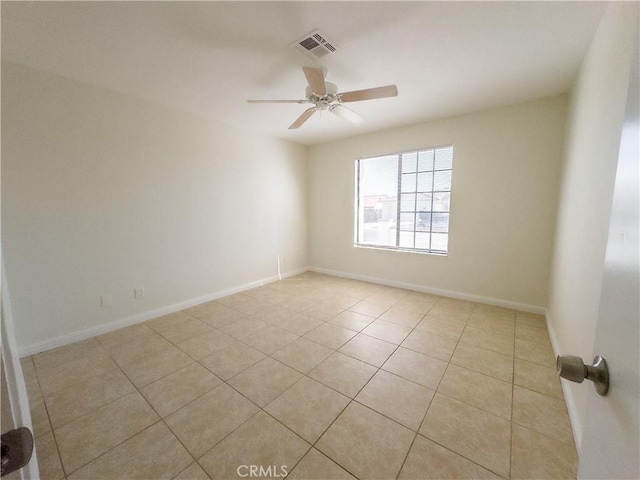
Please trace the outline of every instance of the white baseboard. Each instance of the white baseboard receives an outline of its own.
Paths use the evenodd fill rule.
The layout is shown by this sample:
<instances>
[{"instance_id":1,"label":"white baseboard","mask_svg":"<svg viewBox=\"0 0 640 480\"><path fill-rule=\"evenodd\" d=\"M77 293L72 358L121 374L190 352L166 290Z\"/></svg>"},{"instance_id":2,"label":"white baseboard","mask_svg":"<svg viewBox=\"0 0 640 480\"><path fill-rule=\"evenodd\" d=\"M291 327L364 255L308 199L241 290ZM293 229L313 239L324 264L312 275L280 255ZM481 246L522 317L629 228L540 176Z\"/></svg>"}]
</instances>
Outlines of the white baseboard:
<instances>
[{"instance_id":1,"label":"white baseboard","mask_svg":"<svg viewBox=\"0 0 640 480\"><path fill-rule=\"evenodd\" d=\"M579 417L574 394L569 385L568 382L561 379L560 381L564 396L573 433L575 445L578 452L580 451L583 430L581 421ZM554 354L556 356L562 353L551 318L547 310L545 313L546 324L548 333Z\"/></svg>"},{"instance_id":2,"label":"white baseboard","mask_svg":"<svg viewBox=\"0 0 640 480\"><path fill-rule=\"evenodd\" d=\"M383 285L396 287L431 294L479 303L487 304L541 315L545 313L545 307L526 304L488 297L435 288L380 278L315 267L309 267L309 270L314 272L373 283Z\"/></svg>"},{"instance_id":3,"label":"white baseboard","mask_svg":"<svg viewBox=\"0 0 640 480\"><path fill-rule=\"evenodd\" d=\"M169 314L210 301L260 286L308 271L307 266L279 275L275 275L252 282L216 292L181 302L131 316L96 326L74 332L43 341L24 346L18 348L19 357L23 358L38 353L107 333L112 331L156 318L160 316Z\"/></svg>"}]
</instances>

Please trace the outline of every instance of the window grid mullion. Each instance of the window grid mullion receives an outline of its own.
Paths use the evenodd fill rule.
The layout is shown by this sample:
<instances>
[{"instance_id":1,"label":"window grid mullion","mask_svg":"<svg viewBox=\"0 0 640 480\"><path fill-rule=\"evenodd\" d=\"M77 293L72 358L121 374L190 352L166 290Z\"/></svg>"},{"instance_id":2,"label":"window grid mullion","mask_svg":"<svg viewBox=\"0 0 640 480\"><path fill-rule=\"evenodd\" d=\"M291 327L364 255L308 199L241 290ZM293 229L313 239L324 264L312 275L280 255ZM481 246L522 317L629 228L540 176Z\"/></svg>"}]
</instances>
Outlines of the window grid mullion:
<instances>
[{"instance_id":1,"label":"window grid mullion","mask_svg":"<svg viewBox=\"0 0 640 480\"><path fill-rule=\"evenodd\" d=\"M433 160L432 179L431 194L430 217L429 241L429 252L432 252L433 240L433 218L434 214L433 210L434 200L435 178L435 151L434 149Z\"/></svg>"},{"instance_id":2,"label":"window grid mullion","mask_svg":"<svg viewBox=\"0 0 640 480\"><path fill-rule=\"evenodd\" d=\"M396 224L396 239L395 246L399 248L400 230L401 206L402 199L401 194L402 168L402 155L398 153L398 171L397 194L397 201Z\"/></svg>"},{"instance_id":3,"label":"window grid mullion","mask_svg":"<svg viewBox=\"0 0 640 480\"><path fill-rule=\"evenodd\" d=\"M418 180L418 164L419 154L420 153L416 152L416 166L415 177L414 200L414 207L413 238L413 248L416 248L416 234L417 224L416 226L417 218L417 202Z\"/></svg>"}]
</instances>

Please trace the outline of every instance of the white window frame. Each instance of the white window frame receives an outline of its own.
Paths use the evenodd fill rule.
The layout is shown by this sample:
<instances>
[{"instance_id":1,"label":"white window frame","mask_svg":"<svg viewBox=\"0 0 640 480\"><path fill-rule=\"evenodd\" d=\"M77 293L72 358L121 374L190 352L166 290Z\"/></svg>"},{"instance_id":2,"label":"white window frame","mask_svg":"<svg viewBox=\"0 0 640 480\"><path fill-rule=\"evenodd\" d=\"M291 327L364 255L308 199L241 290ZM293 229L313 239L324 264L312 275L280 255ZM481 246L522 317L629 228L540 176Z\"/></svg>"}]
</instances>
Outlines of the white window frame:
<instances>
[{"instance_id":1,"label":"white window frame","mask_svg":"<svg viewBox=\"0 0 640 480\"><path fill-rule=\"evenodd\" d=\"M454 148L453 144L447 144L404 151L363 157L359 158L355 161L355 193L354 226L354 247L397 251L442 256L447 256L450 250L451 200L453 185L453 166ZM364 207L361 203L360 181L361 177L360 173L361 163L368 160L379 159L385 157L397 157L398 171L396 182L397 186L395 236L395 245L384 245L373 243L360 242L360 229L363 224ZM400 247L400 238L401 228L399 228L402 209L402 175L416 174L416 192L406 192L416 194L416 205L413 212L417 217L417 193L426 193L431 195L429 238L429 248L415 248L415 232L428 233L422 230L417 230L417 220L415 216L413 229L414 239L414 247ZM435 150L451 149L451 168L436 168L435 160L429 170L420 170L416 160L416 171L403 171L402 160L404 155L416 154L417 156L422 152L434 151L435 159ZM451 171L451 182L448 190L435 190L435 172L444 172ZM431 189L423 192L418 192L417 181L417 173L432 173L432 180ZM445 232L433 231L433 213L440 214L448 214L447 228ZM449 203L448 210L434 210L434 193L449 193ZM447 233L447 246L445 250L433 248L433 233ZM401 230L405 232L412 230Z\"/></svg>"}]
</instances>

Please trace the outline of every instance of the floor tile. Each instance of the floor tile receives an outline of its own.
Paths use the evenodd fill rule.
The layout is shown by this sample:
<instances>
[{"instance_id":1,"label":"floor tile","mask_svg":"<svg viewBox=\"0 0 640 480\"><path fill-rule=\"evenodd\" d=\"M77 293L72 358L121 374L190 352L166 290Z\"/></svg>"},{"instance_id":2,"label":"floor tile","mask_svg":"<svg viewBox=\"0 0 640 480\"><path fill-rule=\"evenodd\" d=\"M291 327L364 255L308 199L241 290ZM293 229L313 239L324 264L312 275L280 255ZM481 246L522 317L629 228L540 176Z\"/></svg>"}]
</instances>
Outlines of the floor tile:
<instances>
[{"instance_id":1,"label":"floor tile","mask_svg":"<svg viewBox=\"0 0 640 480\"><path fill-rule=\"evenodd\" d=\"M502 335L511 336L515 336L515 319L505 319L501 317L488 316L482 315L484 316L476 315L475 312L468 319L467 326L488 331Z\"/></svg>"},{"instance_id":2,"label":"floor tile","mask_svg":"<svg viewBox=\"0 0 640 480\"><path fill-rule=\"evenodd\" d=\"M199 317L200 321L214 328L219 328L223 326L248 317L246 315L223 305L217 304L215 310L203 316Z\"/></svg>"},{"instance_id":3,"label":"floor tile","mask_svg":"<svg viewBox=\"0 0 640 480\"><path fill-rule=\"evenodd\" d=\"M339 349L340 352L371 364L378 367L382 366L392 353L397 349L397 345L375 338L362 334L358 334Z\"/></svg>"},{"instance_id":4,"label":"floor tile","mask_svg":"<svg viewBox=\"0 0 640 480\"><path fill-rule=\"evenodd\" d=\"M198 397L211 390L221 383L221 380L214 375L201 365L196 363L188 366L173 373L140 389L140 391L158 413L161 417L165 417L179 408Z\"/></svg>"},{"instance_id":5,"label":"floor tile","mask_svg":"<svg viewBox=\"0 0 640 480\"><path fill-rule=\"evenodd\" d=\"M574 446L563 443L520 426L513 425L512 459L511 463L512 467L511 478L516 479L576 479L578 458Z\"/></svg>"},{"instance_id":6,"label":"floor tile","mask_svg":"<svg viewBox=\"0 0 640 480\"><path fill-rule=\"evenodd\" d=\"M248 317L246 317L220 327L220 330L237 339L243 339L266 328L269 324L260 320Z\"/></svg>"},{"instance_id":7,"label":"floor tile","mask_svg":"<svg viewBox=\"0 0 640 480\"><path fill-rule=\"evenodd\" d=\"M417 330L424 331L434 334L453 338L454 340L458 340L462 334L462 333L466 324L453 321L444 320L427 314L422 319L415 327Z\"/></svg>"},{"instance_id":8,"label":"floor tile","mask_svg":"<svg viewBox=\"0 0 640 480\"><path fill-rule=\"evenodd\" d=\"M258 407L227 385L223 384L193 401L167 417L165 421L169 427L193 456L199 457L252 416L259 411Z\"/></svg>"},{"instance_id":9,"label":"floor tile","mask_svg":"<svg viewBox=\"0 0 640 480\"><path fill-rule=\"evenodd\" d=\"M316 328L324 323L323 321L301 313L294 313L293 315L277 323L277 326L290 332L300 336L305 334Z\"/></svg>"},{"instance_id":10,"label":"floor tile","mask_svg":"<svg viewBox=\"0 0 640 480\"><path fill-rule=\"evenodd\" d=\"M30 402L30 409L32 424L33 434L36 438L52 430L52 428L46 408L44 400L42 398L38 401Z\"/></svg>"},{"instance_id":11,"label":"floor tile","mask_svg":"<svg viewBox=\"0 0 640 480\"><path fill-rule=\"evenodd\" d=\"M273 325L278 325L278 323L296 314L296 311L279 305L268 305L254 314L253 313L252 317L270 324Z\"/></svg>"},{"instance_id":12,"label":"floor tile","mask_svg":"<svg viewBox=\"0 0 640 480\"><path fill-rule=\"evenodd\" d=\"M236 340L230 336L217 329L212 328L210 331L176 344L176 346L193 358L197 360L236 343Z\"/></svg>"},{"instance_id":13,"label":"floor tile","mask_svg":"<svg viewBox=\"0 0 640 480\"><path fill-rule=\"evenodd\" d=\"M354 336L355 336L357 332L329 323L325 323L306 334L304 337L310 340L332 349L337 349Z\"/></svg>"},{"instance_id":14,"label":"floor tile","mask_svg":"<svg viewBox=\"0 0 640 480\"><path fill-rule=\"evenodd\" d=\"M353 401L314 446L360 479L381 478L395 478L401 467L415 434L410 430L358 403Z\"/></svg>"},{"instance_id":15,"label":"floor tile","mask_svg":"<svg viewBox=\"0 0 640 480\"><path fill-rule=\"evenodd\" d=\"M365 300L362 300L349 308L349 310L358 313L363 314L375 318L381 315L390 307L388 306L382 305Z\"/></svg>"},{"instance_id":16,"label":"floor tile","mask_svg":"<svg viewBox=\"0 0 640 480\"><path fill-rule=\"evenodd\" d=\"M181 311L196 318L201 318L208 315L216 312L223 307L218 303L214 301L208 301L183 310Z\"/></svg>"},{"instance_id":17,"label":"floor tile","mask_svg":"<svg viewBox=\"0 0 640 480\"><path fill-rule=\"evenodd\" d=\"M514 360L512 356L503 354L471 345L461 343L458 344L450 361L451 363L506 381L511 382L513 377L513 370Z\"/></svg>"},{"instance_id":18,"label":"floor tile","mask_svg":"<svg viewBox=\"0 0 640 480\"><path fill-rule=\"evenodd\" d=\"M454 365L449 365L438 388L438 392L489 412L506 419L511 420L512 392L512 384L504 381Z\"/></svg>"},{"instance_id":19,"label":"floor tile","mask_svg":"<svg viewBox=\"0 0 640 480\"><path fill-rule=\"evenodd\" d=\"M436 335L428 332L416 329L412 331L402 343L402 347L409 349L449 362L457 344L457 340L447 336Z\"/></svg>"},{"instance_id":20,"label":"floor tile","mask_svg":"<svg viewBox=\"0 0 640 480\"><path fill-rule=\"evenodd\" d=\"M133 362L121 366L123 371L134 385L139 388L149 384L193 363L193 359L176 347L172 346L167 348Z\"/></svg>"},{"instance_id":21,"label":"floor tile","mask_svg":"<svg viewBox=\"0 0 640 480\"><path fill-rule=\"evenodd\" d=\"M303 373L307 373L333 353L333 350L304 338L299 338L273 354L272 357L289 366Z\"/></svg>"},{"instance_id":22,"label":"floor tile","mask_svg":"<svg viewBox=\"0 0 640 480\"><path fill-rule=\"evenodd\" d=\"M42 394L33 360L31 356L20 359L20 361L25 384L30 403L34 401L38 401L42 399Z\"/></svg>"},{"instance_id":23,"label":"floor tile","mask_svg":"<svg viewBox=\"0 0 640 480\"><path fill-rule=\"evenodd\" d=\"M516 358L514 365L514 384L521 386L530 390L533 390L559 399L564 400L560 379L555 368L548 367L537 364L524 361Z\"/></svg>"},{"instance_id":24,"label":"floor tile","mask_svg":"<svg viewBox=\"0 0 640 480\"><path fill-rule=\"evenodd\" d=\"M348 310L346 310L329 320L329 322L342 327L359 332L373 322L373 318L366 315Z\"/></svg>"},{"instance_id":25,"label":"floor tile","mask_svg":"<svg viewBox=\"0 0 640 480\"><path fill-rule=\"evenodd\" d=\"M288 296L285 300L278 304L281 306L296 312L300 312L316 304L316 302L307 298L296 296Z\"/></svg>"},{"instance_id":26,"label":"floor tile","mask_svg":"<svg viewBox=\"0 0 640 480\"><path fill-rule=\"evenodd\" d=\"M553 368L555 368L556 363L556 359L550 344L543 344L526 340L520 338L516 338L515 343L515 357L519 359Z\"/></svg>"},{"instance_id":27,"label":"floor tile","mask_svg":"<svg viewBox=\"0 0 640 480\"><path fill-rule=\"evenodd\" d=\"M183 342L191 338L199 336L204 334L210 332L212 327L201 321L195 318L185 314L184 316L178 317L168 321L163 317L161 317L162 321L158 319L147 322L148 325L164 338L175 344Z\"/></svg>"},{"instance_id":28,"label":"floor tile","mask_svg":"<svg viewBox=\"0 0 640 480\"><path fill-rule=\"evenodd\" d=\"M60 427L54 431L63 465L66 472L72 472L86 464L132 436L156 422L159 418L139 393L135 392L128 395L97 409L90 413Z\"/></svg>"},{"instance_id":29,"label":"floor tile","mask_svg":"<svg viewBox=\"0 0 640 480\"><path fill-rule=\"evenodd\" d=\"M503 477L508 478L510 469L510 447L511 425L509 421L474 407L436 393L428 411L420 431L422 435L459 454Z\"/></svg>"},{"instance_id":30,"label":"floor tile","mask_svg":"<svg viewBox=\"0 0 640 480\"><path fill-rule=\"evenodd\" d=\"M567 444L573 444L573 435L565 403L561 400L514 385L513 412L513 422L550 437Z\"/></svg>"},{"instance_id":31,"label":"floor tile","mask_svg":"<svg viewBox=\"0 0 640 480\"><path fill-rule=\"evenodd\" d=\"M145 324L157 332L161 331L170 330L175 326L173 325L179 324L182 322L193 320L194 317L188 314L183 311L178 311L172 313L161 316L145 322Z\"/></svg>"},{"instance_id":32,"label":"floor tile","mask_svg":"<svg viewBox=\"0 0 640 480\"><path fill-rule=\"evenodd\" d=\"M134 391L135 387L121 371L111 371L61 390L48 394L45 398L47 409L52 426L56 428L114 400Z\"/></svg>"},{"instance_id":33,"label":"floor tile","mask_svg":"<svg viewBox=\"0 0 640 480\"><path fill-rule=\"evenodd\" d=\"M343 308L327 303L317 303L303 310L300 312L320 320L326 321L336 316L344 310Z\"/></svg>"},{"instance_id":34,"label":"floor tile","mask_svg":"<svg viewBox=\"0 0 640 480\"><path fill-rule=\"evenodd\" d=\"M452 299L444 299L442 298L428 311L427 316L459 324L465 326L470 316L474 306L474 304L468 302L466 303L451 303L454 302L463 302Z\"/></svg>"},{"instance_id":35,"label":"floor tile","mask_svg":"<svg viewBox=\"0 0 640 480\"><path fill-rule=\"evenodd\" d=\"M427 294L422 294L410 293L410 294L398 301L392 308L392 310L411 312L423 316L433 307L436 302L438 297ZM415 327L415 324L407 326Z\"/></svg>"},{"instance_id":36,"label":"floor tile","mask_svg":"<svg viewBox=\"0 0 640 480\"><path fill-rule=\"evenodd\" d=\"M396 351L387 361L382 368L387 371L419 384L435 390L437 387L446 369L447 363L438 359L400 347Z\"/></svg>"},{"instance_id":37,"label":"floor tile","mask_svg":"<svg viewBox=\"0 0 640 480\"><path fill-rule=\"evenodd\" d=\"M309 376L351 398L355 397L361 389L377 371L376 367L346 355L336 352L329 357L308 373Z\"/></svg>"},{"instance_id":38,"label":"floor tile","mask_svg":"<svg viewBox=\"0 0 640 480\"><path fill-rule=\"evenodd\" d=\"M199 463L212 479L226 479L248 477L250 466L262 467L264 473L263 477L273 477L285 475L307 452L311 448L309 444L264 412L260 412L227 437L199 459Z\"/></svg>"},{"instance_id":39,"label":"floor tile","mask_svg":"<svg viewBox=\"0 0 640 480\"><path fill-rule=\"evenodd\" d=\"M64 479L77 480L88 478L171 478L181 480L260 477L289 478L397 478L401 479L458 478L576 478L577 456L544 316L311 272L307 272L21 360L44 478Z\"/></svg>"},{"instance_id":40,"label":"floor tile","mask_svg":"<svg viewBox=\"0 0 640 480\"><path fill-rule=\"evenodd\" d=\"M252 315L268 305L268 303L261 301L243 293L239 293L217 299L216 302L227 306L247 315Z\"/></svg>"},{"instance_id":41,"label":"floor tile","mask_svg":"<svg viewBox=\"0 0 640 480\"><path fill-rule=\"evenodd\" d=\"M378 317L379 320L403 326L410 328L414 328L421 320L424 315L423 313L419 313L412 310L401 309L394 305Z\"/></svg>"},{"instance_id":42,"label":"floor tile","mask_svg":"<svg viewBox=\"0 0 640 480\"><path fill-rule=\"evenodd\" d=\"M369 302L376 303L382 306L389 308L399 301L404 295L398 295L391 293L386 293L375 293L363 299Z\"/></svg>"},{"instance_id":43,"label":"floor tile","mask_svg":"<svg viewBox=\"0 0 640 480\"><path fill-rule=\"evenodd\" d=\"M500 477L450 450L441 446L418 434L398 478L400 480L418 480L466 479L470 480L483 479L500 480Z\"/></svg>"},{"instance_id":44,"label":"floor tile","mask_svg":"<svg viewBox=\"0 0 640 480\"><path fill-rule=\"evenodd\" d=\"M50 480L62 480L65 476L58 453L57 448L52 431L47 433L36 438L35 443L35 447L37 451L38 467L40 474L40 478Z\"/></svg>"},{"instance_id":45,"label":"floor tile","mask_svg":"<svg viewBox=\"0 0 640 480\"><path fill-rule=\"evenodd\" d=\"M326 303L336 306L343 309L346 309L358 303L361 299L344 293L334 293L327 298Z\"/></svg>"},{"instance_id":46,"label":"floor tile","mask_svg":"<svg viewBox=\"0 0 640 480\"><path fill-rule=\"evenodd\" d=\"M103 348L108 349L122 343L125 343L136 339L143 336L151 334L153 331L145 324L140 323L127 327L123 328L95 337L98 342Z\"/></svg>"},{"instance_id":47,"label":"floor tile","mask_svg":"<svg viewBox=\"0 0 640 480\"><path fill-rule=\"evenodd\" d=\"M520 325L525 326L546 329L546 321L544 315L535 314L526 312L516 312L516 326Z\"/></svg>"},{"instance_id":48,"label":"floor tile","mask_svg":"<svg viewBox=\"0 0 640 480\"><path fill-rule=\"evenodd\" d=\"M97 480L132 479L146 480L150 479L171 478L186 467L192 462L192 458L162 422L159 422L134 436L99 458L69 476L69 480L76 480L93 479Z\"/></svg>"},{"instance_id":49,"label":"floor tile","mask_svg":"<svg viewBox=\"0 0 640 480\"><path fill-rule=\"evenodd\" d=\"M398 345L404 340L411 331L411 328L401 325L384 321L380 319L377 319L364 329L362 331L363 334Z\"/></svg>"},{"instance_id":50,"label":"floor tile","mask_svg":"<svg viewBox=\"0 0 640 480\"><path fill-rule=\"evenodd\" d=\"M514 355L514 336L495 334L490 331L467 326L464 331L460 339L460 343L487 349L499 353L512 356Z\"/></svg>"},{"instance_id":51,"label":"floor tile","mask_svg":"<svg viewBox=\"0 0 640 480\"><path fill-rule=\"evenodd\" d=\"M470 315L476 305L472 302L458 299L450 297L440 297L436 303L434 307L440 309L461 312L466 313Z\"/></svg>"},{"instance_id":52,"label":"floor tile","mask_svg":"<svg viewBox=\"0 0 640 480\"><path fill-rule=\"evenodd\" d=\"M313 447L295 467L286 478L293 480L357 480L341 467L326 456Z\"/></svg>"},{"instance_id":53,"label":"floor tile","mask_svg":"<svg viewBox=\"0 0 640 480\"><path fill-rule=\"evenodd\" d=\"M187 469L183 470L180 474L176 476L173 480L210 480L210 478L197 462L193 462Z\"/></svg>"},{"instance_id":54,"label":"floor tile","mask_svg":"<svg viewBox=\"0 0 640 480\"><path fill-rule=\"evenodd\" d=\"M117 364L121 366L140 359L146 356L170 347L171 343L153 330L149 329L149 333L144 335L139 336L126 342L115 344L106 349Z\"/></svg>"},{"instance_id":55,"label":"floor tile","mask_svg":"<svg viewBox=\"0 0 640 480\"><path fill-rule=\"evenodd\" d=\"M541 327L526 325L528 324L517 323L515 332L516 338L526 340L537 343L540 343L544 345L550 346L550 340L545 326Z\"/></svg>"},{"instance_id":56,"label":"floor tile","mask_svg":"<svg viewBox=\"0 0 640 480\"><path fill-rule=\"evenodd\" d=\"M265 410L310 443L314 443L345 408L349 402L349 398L335 391L308 377L304 377L266 406Z\"/></svg>"},{"instance_id":57,"label":"floor tile","mask_svg":"<svg viewBox=\"0 0 640 480\"><path fill-rule=\"evenodd\" d=\"M69 362L75 361L79 358L102 357L106 356L106 351L94 337L89 339L60 347L44 352L33 355L33 362L39 374L46 370L54 370L63 365Z\"/></svg>"},{"instance_id":58,"label":"floor tile","mask_svg":"<svg viewBox=\"0 0 640 480\"><path fill-rule=\"evenodd\" d=\"M248 344L254 348L268 355L273 353L300 337L297 335L281 328L274 326L270 326L258 332L243 339L243 342Z\"/></svg>"},{"instance_id":59,"label":"floor tile","mask_svg":"<svg viewBox=\"0 0 640 480\"><path fill-rule=\"evenodd\" d=\"M511 321L515 321L515 311L507 308L484 304L476 304L471 314L472 317L477 318L486 318L498 320Z\"/></svg>"},{"instance_id":60,"label":"floor tile","mask_svg":"<svg viewBox=\"0 0 640 480\"><path fill-rule=\"evenodd\" d=\"M380 369L366 385L357 396L355 400L391 419L415 431L419 428L435 391L409 381Z\"/></svg>"},{"instance_id":61,"label":"floor tile","mask_svg":"<svg viewBox=\"0 0 640 480\"><path fill-rule=\"evenodd\" d=\"M225 381L265 358L264 354L241 342L238 342L226 348L201 359L198 361L217 376Z\"/></svg>"},{"instance_id":62,"label":"floor tile","mask_svg":"<svg viewBox=\"0 0 640 480\"><path fill-rule=\"evenodd\" d=\"M229 384L259 406L264 407L301 377L301 373L269 357L267 357L229 380Z\"/></svg>"},{"instance_id":63,"label":"floor tile","mask_svg":"<svg viewBox=\"0 0 640 480\"><path fill-rule=\"evenodd\" d=\"M50 366L36 366L41 392L45 395L63 389L90 379L98 375L119 371L118 367L106 352L99 354L93 354L77 357L73 360L63 363Z\"/></svg>"}]
</instances>

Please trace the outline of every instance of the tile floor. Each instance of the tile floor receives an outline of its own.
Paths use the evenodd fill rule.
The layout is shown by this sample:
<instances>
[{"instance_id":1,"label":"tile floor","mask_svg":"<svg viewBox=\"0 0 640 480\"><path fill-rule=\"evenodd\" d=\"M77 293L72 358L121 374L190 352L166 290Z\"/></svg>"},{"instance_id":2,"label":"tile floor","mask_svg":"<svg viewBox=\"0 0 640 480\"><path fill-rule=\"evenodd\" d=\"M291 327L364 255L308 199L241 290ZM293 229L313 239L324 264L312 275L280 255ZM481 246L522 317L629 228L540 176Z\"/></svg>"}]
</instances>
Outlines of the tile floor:
<instances>
[{"instance_id":1,"label":"tile floor","mask_svg":"<svg viewBox=\"0 0 640 480\"><path fill-rule=\"evenodd\" d=\"M270 478L314 479L575 478L577 457L562 391L554 367L554 358L542 316L313 273L307 273L24 359L23 365L28 386L42 479L183 479Z\"/></svg>"}]
</instances>

